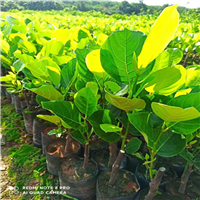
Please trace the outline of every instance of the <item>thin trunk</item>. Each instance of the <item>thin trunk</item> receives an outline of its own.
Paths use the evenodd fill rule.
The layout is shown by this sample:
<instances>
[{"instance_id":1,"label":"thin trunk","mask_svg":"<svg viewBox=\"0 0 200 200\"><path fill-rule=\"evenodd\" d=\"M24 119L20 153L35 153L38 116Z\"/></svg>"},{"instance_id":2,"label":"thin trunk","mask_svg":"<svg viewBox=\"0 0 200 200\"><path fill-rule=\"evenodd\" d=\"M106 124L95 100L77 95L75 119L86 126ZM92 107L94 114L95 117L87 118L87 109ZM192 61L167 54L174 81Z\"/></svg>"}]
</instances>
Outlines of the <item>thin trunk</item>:
<instances>
[{"instance_id":1,"label":"thin trunk","mask_svg":"<svg viewBox=\"0 0 200 200\"><path fill-rule=\"evenodd\" d=\"M65 150L67 153L68 156L72 151L72 138L70 134L68 134L66 138L66 143Z\"/></svg>"},{"instance_id":2,"label":"thin trunk","mask_svg":"<svg viewBox=\"0 0 200 200\"><path fill-rule=\"evenodd\" d=\"M184 172L181 178L181 183L178 191L180 192L178 193L184 194L185 192L186 187L189 177L193 170L193 168L192 170L193 166L190 162L187 169L185 172Z\"/></svg>"},{"instance_id":3,"label":"thin trunk","mask_svg":"<svg viewBox=\"0 0 200 200\"><path fill-rule=\"evenodd\" d=\"M83 169L87 169L87 168L89 164L89 145L87 142L85 145L84 158L84 160Z\"/></svg>"},{"instance_id":4,"label":"thin trunk","mask_svg":"<svg viewBox=\"0 0 200 200\"><path fill-rule=\"evenodd\" d=\"M111 175L110 178L109 183L110 185L114 185L114 184L116 181L117 177L120 167L121 164L124 156L125 155L125 151L124 150L120 150L120 151L117 158L112 167Z\"/></svg>"},{"instance_id":5,"label":"thin trunk","mask_svg":"<svg viewBox=\"0 0 200 200\"><path fill-rule=\"evenodd\" d=\"M28 108L30 111L30 107L28 99L26 92L26 90L23 90L24 98Z\"/></svg>"},{"instance_id":6,"label":"thin trunk","mask_svg":"<svg viewBox=\"0 0 200 200\"><path fill-rule=\"evenodd\" d=\"M112 166L114 163L117 157L117 143L109 143L109 152L110 156L109 157L109 161L108 166L111 167L112 167Z\"/></svg>"},{"instance_id":7,"label":"thin trunk","mask_svg":"<svg viewBox=\"0 0 200 200\"><path fill-rule=\"evenodd\" d=\"M162 177L166 169L164 167L160 167L156 175L152 180L149 185L150 187L148 194L146 195L144 200L152 200L153 198L156 194L156 192L159 186L162 179Z\"/></svg>"}]
</instances>

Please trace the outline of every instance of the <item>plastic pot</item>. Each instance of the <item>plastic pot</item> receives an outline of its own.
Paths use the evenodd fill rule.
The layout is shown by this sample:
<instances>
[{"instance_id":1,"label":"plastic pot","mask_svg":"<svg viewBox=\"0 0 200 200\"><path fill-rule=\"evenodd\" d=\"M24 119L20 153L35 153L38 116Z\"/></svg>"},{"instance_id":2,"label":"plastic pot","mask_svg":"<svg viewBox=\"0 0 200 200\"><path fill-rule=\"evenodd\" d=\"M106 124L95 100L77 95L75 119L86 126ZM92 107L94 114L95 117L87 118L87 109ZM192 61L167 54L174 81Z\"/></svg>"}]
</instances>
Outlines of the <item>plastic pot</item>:
<instances>
[{"instance_id":1,"label":"plastic pot","mask_svg":"<svg viewBox=\"0 0 200 200\"><path fill-rule=\"evenodd\" d=\"M12 101L11 94L9 94L6 90L5 95L6 93L6 98L11 101Z\"/></svg>"},{"instance_id":2,"label":"plastic pot","mask_svg":"<svg viewBox=\"0 0 200 200\"><path fill-rule=\"evenodd\" d=\"M40 114L44 114L48 112L47 111L42 109L40 110L33 111L29 111L27 112L23 111L23 116L25 123L25 128L28 133L32 134L33 132L33 121L36 116L36 115Z\"/></svg>"},{"instance_id":3,"label":"plastic pot","mask_svg":"<svg viewBox=\"0 0 200 200\"><path fill-rule=\"evenodd\" d=\"M53 129L57 129L58 127L56 125L50 124L50 125L42 129L41 133L42 139L42 149L43 155L46 155L46 146L52 142L57 141L55 140L60 139L55 136L57 135L48 135L48 132Z\"/></svg>"},{"instance_id":4,"label":"plastic pot","mask_svg":"<svg viewBox=\"0 0 200 200\"><path fill-rule=\"evenodd\" d=\"M127 159L126 168L125 169L134 173L136 172L136 169L139 164L142 163L142 160L134 156L132 156L128 154L126 154Z\"/></svg>"},{"instance_id":5,"label":"plastic pot","mask_svg":"<svg viewBox=\"0 0 200 200\"><path fill-rule=\"evenodd\" d=\"M97 182L96 191L97 189L96 197L97 195L97 200L134 200L138 194L140 187L136 177L133 173L126 170L120 170L118 174L118 178L113 186L109 186L108 183L108 181L110 177L110 172L104 172L99 175ZM121 187L123 184L124 188L122 189L118 189L119 185ZM128 182L124 183L125 179ZM122 190L123 192L120 191ZM112 196L111 194L112 192Z\"/></svg>"},{"instance_id":6,"label":"plastic pot","mask_svg":"<svg viewBox=\"0 0 200 200\"><path fill-rule=\"evenodd\" d=\"M11 95L11 104L14 105L15 105L15 94L13 92Z\"/></svg>"},{"instance_id":7,"label":"plastic pot","mask_svg":"<svg viewBox=\"0 0 200 200\"><path fill-rule=\"evenodd\" d=\"M107 149L102 149L93 151L91 155L91 158L97 162L99 170L99 173L106 171L110 171L112 167L109 167L107 166L109 161L109 149L105 148ZM121 164L120 169L124 169L126 166L127 159L125 155L124 157ZM103 160L99 160L99 157L102 155ZM98 157L98 158L96 157L97 155Z\"/></svg>"},{"instance_id":8,"label":"plastic pot","mask_svg":"<svg viewBox=\"0 0 200 200\"><path fill-rule=\"evenodd\" d=\"M34 146L41 148L42 148L42 137L41 133L44 128L48 126L49 126L49 124L39 120L34 119L33 124L33 142Z\"/></svg>"},{"instance_id":9,"label":"plastic pot","mask_svg":"<svg viewBox=\"0 0 200 200\"><path fill-rule=\"evenodd\" d=\"M20 95L15 95L15 99L14 97L15 101L15 111L20 114L22 115L23 109L21 106L21 100L23 100L23 97L18 96Z\"/></svg>"},{"instance_id":10,"label":"plastic pot","mask_svg":"<svg viewBox=\"0 0 200 200\"><path fill-rule=\"evenodd\" d=\"M66 158L61 161L60 167L58 173L59 171L59 177L60 187L64 188L65 187L67 188L62 190L66 192L66 194L79 199L80 200L96 200L96 184L98 172L98 167L96 162L92 160L89 161L89 170L87 171L91 172L92 170L92 174L89 176L83 179L86 179L84 180L74 180L74 176L70 176L70 171L68 170L69 168L66 169L66 166L69 162L71 166L71 170L77 169L77 167L75 163L81 163L81 166L79 166L80 170L82 168L83 160L83 158L72 156L74 157L68 158ZM92 169L91 171L91 167L92 165ZM67 170L69 171L65 171L65 169Z\"/></svg>"}]
</instances>

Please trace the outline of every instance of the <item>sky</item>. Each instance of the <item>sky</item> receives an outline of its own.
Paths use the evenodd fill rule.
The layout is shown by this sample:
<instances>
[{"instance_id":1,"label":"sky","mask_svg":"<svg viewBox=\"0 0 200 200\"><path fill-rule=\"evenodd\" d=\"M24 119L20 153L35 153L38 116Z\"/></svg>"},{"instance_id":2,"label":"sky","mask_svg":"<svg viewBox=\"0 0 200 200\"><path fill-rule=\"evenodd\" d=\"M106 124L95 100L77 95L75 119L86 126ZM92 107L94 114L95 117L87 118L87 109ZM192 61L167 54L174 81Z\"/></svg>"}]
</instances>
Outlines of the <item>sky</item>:
<instances>
[{"instance_id":1,"label":"sky","mask_svg":"<svg viewBox=\"0 0 200 200\"><path fill-rule=\"evenodd\" d=\"M171 4L169 5L174 4L179 4L177 5L182 6L190 8L196 8L200 7L200 0L143 0L144 3L148 5L158 5ZM126 0L130 3L132 2L139 3L139 0ZM120 1L124 1L122 0L117 0Z\"/></svg>"}]
</instances>

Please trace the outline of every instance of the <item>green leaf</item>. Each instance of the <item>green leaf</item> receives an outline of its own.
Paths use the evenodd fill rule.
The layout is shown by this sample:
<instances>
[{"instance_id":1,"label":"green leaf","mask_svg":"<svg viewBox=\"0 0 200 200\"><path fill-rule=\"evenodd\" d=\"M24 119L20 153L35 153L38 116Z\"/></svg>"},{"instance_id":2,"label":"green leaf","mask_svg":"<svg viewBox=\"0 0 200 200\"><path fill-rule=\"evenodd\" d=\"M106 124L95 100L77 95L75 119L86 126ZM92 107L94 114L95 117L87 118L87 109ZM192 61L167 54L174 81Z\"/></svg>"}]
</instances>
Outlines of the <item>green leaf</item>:
<instances>
[{"instance_id":1,"label":"green leaf","mask_svg":"<svg viewBox=\"0 0 200 200\"><path fill-rule=\"evenodd\" d=\"M86 59L86 64L88 68L93 74L98 76L104 79L105 81L105 79L107 75L107 74L103 68L102 67L100 57L100 49L99 49L91 51L88 55L87 54L85 61Z\"/></svg>"},{"instance_id":2,"label":"green leaf","mask_svg":"<svg viewBox=\"0 0 200 200\"><path fill-rule=\"evenodd\" d=\"M144 85L144 87L148 92L157 94L162 95L169 95L175 92L185 83L186 77L186 71L184 67L180 65L181 66L176 66L168 68L161 69L151 74L146 81L146 82L149 81L148 83Z\"/></svg>"},{"instance_id":3,"label":"green leaf","mask_svg":"<svg viewBox=\"0 0 200 200\"><path fill-rule=\"evenodd\" d=\"M30 43L32 42L26 41L19 41L18 43L18 47L23 53L28 54L34 56L37 52L36 48L35 48L34 44Z\"/></svg>"},{"instance_id":4,"label":"green leaf","mask_svg":"<svg viewBox=\"0 0 200 200\"><path fill-rule=\"evenodd\" d=\"M164 104L154 102L151 104L152 110L153 108L154 113L166 122L174 122L185 121L197 118L198 117L200 117L200 113L196 108L192 107L186 108L184 109L180 107L173 106L169 106Z\"/></svg>"},{"instance_id":5,"label":"green leaf","mask_svg":"<svg viewBox=\"0 0 200 200\"><path fill-rule=\"evenodd\" d=\"M10 50L10 46L5 40L1 39L0 42L1 40L1 52L4 53L8 55L8 54Z\"/></svg>"},{"instance_id":6,"label":"green leaf","mask_svg":"<svg viewBox=\"0 0 200 200\"><path fill-rule=\"evenodd\" d=\"M84 88L80 90L75 94L74 98L74 102L77 107L80 111L82 113L86 115L87 116L91 115L94 111L97 105L97 100L95 95L90 88Z\"/></svg>"},{"instance_id":7,"label":"green leaf","mask_svg":"<svg viewBox=\"0 0 200 200\"><path fill-rule=\"evenodd\" d=\"M13 65L14 68L17 73L18 73L23 70L23 69L25 66L25 65L22 61L18 60L14 62Z\"/></svg>"},{"instance_id":8,"label":"green leaf","mask_svg":"<svg viewBox=\"0 0 200 200\"><path fill-rule=\"evenodd\" d=\"M63 120L66 124L75 129L79 129L79 128L81 124L81 118L80 114L78 110L74 105L73 103L66 101L50 101L48 102L42 102L42 107L45 109L47 109L54 113L54 114Z\"/></svg>"},{"instance_id":9,"label":"green leaf","mask_svg":"<svg viewBox=\"0 0 200 200\"><path fill-rule=\"evenodd\" d=\"M75 130L71 132L70 133L71 137L78 141L79 143L84 144L85 144L86 140L85 136L84 138L84 134L82 134L79 130Z\"/></svg>"},{"instance_id":10,"label":"green leaf","mask_svg":"<svg viewBox=\"0 0 200 200\"><path fill-rule=\"evenodd\" d=\"M95 80L94 74L92 72L91 73L87 67L85 59L86 59L87 54L91 52L93 50L89 49L76 49L77 59L78 63L77 70L78 74L83 78L83 80L87 82Z\"/></svg>"},{"instance_id":11,"label":"green leaf","mask_svg":"<svg viewBox=\"0 0 200 200\"><path fill-rule=\"evenodd\" d=\"M82 79L78 79L76 82L75 87L78 92L80 90L86 86L86 82Z\"/></svg>"},{"instance_id":12,"label":"green leaf","mask_svg":"<svg viewBox=\"0 0 200 200\"><path fill-rule=\"evenodd\" d=\"M69 88L73 83L75 81L76 75L75 77L76 67L76 60L75 58L71 60L65 65L64 66L61 71L61 85L62 87L66 88L70 89Z\"/></svg>"},{"instance_id":13,"label":"green leaf","mask_svg":"<svg viewBox=\"0 0 200 200\"><path fill-rule=\"evenodd\" d=\"M183 57L183 53L180 49L174 48L168 48L167 51L168 52L170 53L171 63L172 65L176 65L177 64L181 61Z\"/></svg>"},{"instance_id":14,"label":"green leaf","mask_svg":"<svg viewBox=\"0 0 200 200\"><path fill-rule=\"evenodd\" d=\"M54 129L50 130L50 132L49 130L48 135L52 135L57 134L57 131Z\"/></svg>"},{"instance_id":15,"label":"green leaf","mask_svg":"<svg viewBox=\"0 0 200 200\"><path fill-rule=\"evenodd\" d=\"M105 132L107 133L110 132L121 132L122 128L119 127L111 124L100 124L100 128Z\"/></svg>"},{"instance_id":16,"label":"green leaf","mask_svg":"<svg viewBox=\"0 0 200 200\"><path fill-rule=\"evenodd\" d=\"M186 81L185 85L186 87L191 86L196 86L200 85L200 69L195 67L191 68L188 68L186 71Z\"/></svg>"},{"instance_id":17,"label":"green leaf","mask_svg":"<svg viewBox=\"0 0 200 200\"><path fill-rule=\"evenodd\" d=\"M131 31L127 29L122 30L124 31L117 31L110 35L105 42L101 48L100 55L101 53L101 62L102 66L107 73L114 79L122 83L129 84L129 86L132 80L135 76L136 75L133 66L133 53L135 52L136 56L138 56L141 50L143 44L146 37L143 32L135 31Z\"/></svg>"},{"instance_id":18,"label":"green leaf","mask_svg":"<svg viewBox=\"0 0 200 200\"><path fill-rule=\"evenodd\" d=\"M169 67L171 62L170 63L171 59L170 61L170 56L169 52L165 51L164 51L156 58L155 63L151 72L152 73L164 68Z\"/></svg>"},{"instance_id":19,"label":"green leaf","mask_svg":"<svg viewBox=\"0 0 200 200\"><path fill-rule=\"evenodd\" d=\"M86 88L88 88L95 94L93 95L97 95L98 91L98 88L97 83L93 82L89 82L86 84Z\"/></svg>"},{"instance_id":20,"label":"green leaf","mask_svg":"<svg viewBox=\"0 0 200 200\"><path fill-rule=\"evenodd\" d=\"M14 54L16 58L17 58L23 62L25 64L27 64L31 62L32 61L34 61L34 58L32 56L25 54L23 54L15 52Z\"/></svg>"},{"instance_id":21,"label":"green leaf","mask_svg":"<svg viewBox=\"0 0 200 200\"><path fill-rule=\"evenodd\" d=\"M30 89L30 90L35 93L38 94L43 97L50 100L64 100L64 98L61 93L56 90L52 85L44 85L38 88L36 88Z\"/></svg>"},{"instance_id":22,"label":"green leaf","mask_svg":"<svg viewBox=\"0 0 200 200\"><path fill-rule=\"evenodd\" d=\"M125 151L126 149L126 153L131 154L133 154L138 151L142 143L142 141L135 137L133 139L132 137L128 143L127 143L126 147Z\"/></svg>"},{"instance_id":23,"label":"green leaf","mask_svg":"<svg viewBox=\"0 0 200 200\"><path fill-rule=\"evenodd\" d=\"M100 124L110 124L116 126L117 124L117 122L114 117L111 111L104 109L106 110L99 110L95 112L88 118L87 119L92 126L96 135L103 139L104 141L111 142L115 142L119 141L121 137L116 133L115 132L111 132L107 133L101 129Z\"/></svg>"},{"instance_id":24,"label":"green leaf","mask_svg":"<svg viewBox=\"0 0 200 200\"><path fill-rule=\"evenodd\" d=\"M181 135L174 133L169 130L168 131L163 133L157 144L156 149L159 150L158 153L159 156L166 157L172 157L178 154L184 150L186 146L186 139L183 139L181 136Z\"/></svg>"},{"instance_id":25,"label":"green leaf","mask_svg":"<svg viewBox=\"0 0 200 200\"><path fill-rule=\"evenodd\" d=\"M66 29L63 30L59 29L57 30L56 30L52 33L51 38L52 39L58 41L60 41L64 44L68 43L67 42L70 38L71 34L70 30Z\"/></svg>"},{"instance_id":26,"label":"green leaf","mask_svg":"<svg viewBox=\"0 0 200 200\"><path fill-rule=\"evenodd\" d=\"M2 62L9 66L9 68L12 63L10 60L11 59L6 58L5 56L1 55L1 62Z\"/></svg>"},{"instance_id":27,"label":"green leaf","mask_svg":"<svg viewBox=\"0 0 200 200\"><path fill-rule=\"evenodd\" d=\"M151 125L151 122L150 113L146 112L139 112L137 113L127 114L130 122L143 136L146 142L149 147L153 147L154 142L154 138L153 129Z\"/></svg>"},{"instance_id":28,"label":"green leaf","mask_svg":"<svg viewBox=\"0 0 200 200\"><path fill-rule=\"evenodd\" d=\"M10 82L14 79L13 78L11 75L8 75L0 77L0 81L3 82Z\"/></svg>"},{"instance_id":29,"label":"green leaf","mask_svg":"<svg viewBox=\"0 0 200 200\"><path fill-rule=\"evenodd\" d=\"M182 108L194 107L195 108L200 112L200 92L196 92L198 93L192 93L185 95L177 97L173 99L168 102L168 105L174 106L178 106ZM180 122L176 124L172 127L169 129L177 133L182 134L191 134L197 130L200 129L200 117L194 119L182 122ZM172 123L170 123L166 125L171 127Z\"/></svg>"},{"instance_id":30,"label":"green leaf","mask_svg":"<svg viewBox=\"0 0 200 200\"><path fill-rule=\"evenodd\" d=\"M64 46L62 42L57 40L51 40L47 42L46 43L42 49L41 51L41 55L48 57L48 56L52 55L56 55L60 56L63 55L64 50Z\"/></svg>"},{"instance_id":31,"label":"green leaf","mask_svg":"<svg viewBox=\"0 0 200 200\"><path fill-rule=\"evenodd\" d=\"M37 61L33 61L25 65L26 69L27 67L35 77L40 79L44 81L48 81L52 82L57 86L59 85L61 77L60 73L60 69L58 65L54 62L50 60L46 59L42 59L44 60Z\"/></svg>"},{"instance_id":32,"label":"green leaf","mask_svg":"<svg viewBox=\"0 0 200 200\"><path fill-rule=\"evenodd\" d=\"M112 104L116 107L126 111L127 112L132 111L138 109L144 109L146 105L145 101L141 99L136 98L132 99L130 99L123 97L116 96L109 93L106 93L105 97L108 102Z\"/></svg>"},{"instance_id":33,"label":"green leaf","mask_svg":"<svg viewBox=\"0 0 200 200\"><path fill-rule=\"evenodd\" d=\"M138 65L139 69L145 69L149 63L153 61L166 47L172 39L175 33L178 26L179 20L179 14L176 9L178 5L174 5L166 8L163 11L157 19L153 26L152 27L150 32L143 46L141 53L138 58Z\"/></svg>"},{"instance_id":34,"label":"green leaf","mask_svg":"<svg viewBox=\"0 0 200 200\"><path fill-rule=\"evenodd\" d=\"M50 100L46 98L39 95L37 95L36 98L36 102L40 105L42 105L42 102L46 101L45 102Z\"/></svg>"},{"instance_id":35,"label":"green leaf","mask_svg":"<svg viewBox=\"0 0 200 200\"><path fill-rule=\"evenodd\" d=\"M109 92L109 90L113 93L114 93L118 92L121 88L116 82L110 81L106 81L104 84L106 90Z\"/></svg>"},{"instance_id":36,"label":"green leaf","mask_svg":"<svg viewBox=\"0 0 200 200\"><path fill-rule=\"evenodd\" d=\"M123 125L126 129L127 127L128 117L126 112L122 112L122 113L118 119ZM141 136L140 132L131 124L129 126L129 133L130 133L135 136Z\"/></svg>"},{"instance_id":37,"label":"green leaf","mask_svg":"<svg viewBox=\"0 0 200 200\"><path fill-rule=\"evenodd\" d=\"M38 118L45 120L49 122L51 122L57 125L59 125L61 123L61 119L58 117L54 115L37 115Z\"/></svg>"}]
</instances>

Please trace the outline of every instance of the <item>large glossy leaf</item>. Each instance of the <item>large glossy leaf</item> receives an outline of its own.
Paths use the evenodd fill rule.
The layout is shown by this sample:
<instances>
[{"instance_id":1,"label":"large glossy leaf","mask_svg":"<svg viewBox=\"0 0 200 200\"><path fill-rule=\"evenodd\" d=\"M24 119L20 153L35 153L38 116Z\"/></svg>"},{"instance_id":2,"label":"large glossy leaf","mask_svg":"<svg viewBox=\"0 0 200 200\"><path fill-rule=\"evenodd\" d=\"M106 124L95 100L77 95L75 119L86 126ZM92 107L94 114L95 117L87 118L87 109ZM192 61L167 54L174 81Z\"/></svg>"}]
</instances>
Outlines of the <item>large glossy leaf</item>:
<instances>
[{"instance_id":1,"label":"large glossy leaf","mask_svg":"<svg viewBox=\"0 0 200 200\"><path fill-rule=\"evenodd\" d=\"M118 119L122 124L125 128L127 128L128 118L127 113L126 112L122 112L119 118ZM130 133L135 136L141 136L140 132L131 124L129 126L129 133Z\"/></svg>"},{"instance_id":2,"label":"large glossy leaf","mask_svg":"<svg viewBox=\"0 0 200 200\"><path fill-rule=\"evenodd\" d=\"M50 60L46 59L42 59L44 60L37 61L33 61L25 65L27 66L24 67L28 68L35 77L40 79L44 81L48 81L53 82L56 86L59 85L61 77L60 74L60 69L58 65L54 62Z\"/></svg>"},{"instance_id":3,"label":"large glossy leaf","mask_svg":"<svg viewBox=\"0 0 200 200\"><path fill-rule=\"evenodd\" d=\"M98 76L104 79L107 75L107 74L103 68L101 64L100 55L100 49L96 50L94 50L89 53L86 57L86 64L88 68L93 74Z\"/></svg>"},{"instance_id":4,"label":"large glossy leaf","mask_svg":"<svg viewBox=\"0 0 200 200\"><path fill-rule=\"evenodd\" d=\"M138 112L140 113L136 113L128 114L128 116L130 121L141 134L143 135L146 142L149 147L153 148L156 141L162 129L158 128L153 129L151 123L151 119L152 115L150 113L146 112ZM181 138L181 135L179 135L170 131L169 131L162 133L162 134L156 146L156 151L158 151L158 155L165 157L171 157L178 154L179 153L184 149L186 144L186 140Z\"/></svg>"},{"instance_id":5,"label":"large glossy leaf","mask_svg":"<svg viewBox=\"0 0 200 200\"><path fill-rule=\"evenodd\" d=\"M55 114L57 116L63 120L66 124L75 129L79 129L81 125L81 118L80 114L78 110L74 105L73 103L66 101L50 101L48 102L42 102L42 107L49 110Z\"/></svg>"},{"instance_id":6,"label":"large glossy leaf","mask_svg":"<svg viewBox=\"0 0 200 200\"><path fill-rule=\"evenodd\" d=\"M70 39L71 33L68 29L64 29L64 30L59 29L57 30L56 30L52 33L51 38L56 40L59 41L60 41L64 44L66 44L66 42Z\"/></svg>"},{"instance_id":7,"label":"large glossy leaf","mask_svg":"<svg viewBox=\"0 0 200 200\"><path fill-rule=\"evenodd\" d=\"M14 68L17 73L21 71L22 71L25 66L25 65L22 61L18 60L14 62L13 65Z\"/></svg>"},{"instance_id":8,"label":"large glossy leaf","mask_svg":"<svg viewBox=\"0 0 200 200\"><path fill-rule=\"evenodd\" d=\"M146 36L142 33L138 31L131 31L127 29L122 30L124 31L117 31L113 33L113 34L109 36L103 45L100 52L101 56L101 62L102 66L107 73L113 78L121 83L130 84L132 80L135 76L135 72L133 66L133 53L135 52L136 56L138 56L140 52L145 39L146 39Z\"/></svg>"},{"instance_id":9,"label":"large glossy leaf","mask_svg":"<svg viewBox=\"0 0 200 200\"><path fill-rule=\"evenodd\" d=\"M181 135L174 133L168 130L168 131L163 133L159 140L157 145L156 148L158 151L158 155L164 157L172 157L178 154L184 150L186 146L186 139L183 139L181 136Z\"/></svg>"},{"instance_id":10,"label":"large glossy leaf","mask_svg":"<svg viewBox=\"0 0 200 200\"><path fill-rule=\"evenodd\" d=\"M61 123L61 119L55 115L37 115L38 118L45 120L49 122L51 122L57 125L59 125Z\"/></svg>"},{"instance_id":11,"label":"large glossy leaf","mask_svg":"<svg viewBox=\"0 0 200 200\"><path fill-rule=\"evenodd\" d=\"M178 106L182 108L194 107L195 108L200 112L200 92L196 92L198 93L192 93L185 95L177 97L173 99L168 102L168 105L174 106ZM182 134L189 134L193 133L197 130L200 129L200 117L194 119L182 122L180 122L176 124L172 127L169 129L177 133ZM173 124L169 123L168 126L170 126Z\"/></svg>"},{"instance_id":12,"label":"large glossy leaf","mask_svg":"<svg viewBox=\"0 0 200 200\"><path fill-rule=\"evenodd\" d=\"M174 106L170 106L163 104L154 102L151 104L152 110L153 108L154 113L166 122L175 122L186 121L200 117L200 113L196 108L192 107L186 108L184 109L180 107Z\"/></svg>"},{"instance_id":13,"label":"large glossy leaf","mask_svg":"<svg viewBox=\"0 0 200 200\"><path fill-rule=\"evenodd\" d=\"M7 54L8 54L10 50L10 45L4 40L2 39L0 40L1 44L1 52Z\"/></svg>"},{"instance_id":14,"label":"large glossy leaf","mask_svg":"<svg viewBox=\"0 0 200 200\"><path fill-rule=\"evenodd\" d=\"M147 82L144 86L144 87L148 92L157 94L162 95L169 95L175 92L185 83L186 77L186 71L184 67L180 65L181 66L177 66L165 68L157 71L153 73L147 78L145 82Z\"/></svg>"},{"instance_id":15,"label":"large glossy leaf","mask_svg":"<svg viewBox=\"0 0 200 200\"><path fill-rule=\"evenodd\" d=\"M129 142L127 144L125 149L126 151L126 153L131 154L133 154L138 151L142 143L142 141L135 137L133 138L131 138Z\"/></svg>"},{"instance_id":16,"label":"large glossy leaf","mask_svg":"<svg viewBox=\"0 0 200 200\"><path fill-rule=\"evenodd\" d=\"M75 77L76 65L76 60L75 58L71 60L66 64L65 64L61 71L61 86L65 88L69 88L72 84L74 82L76 75Z\"/></svg>"},{"instance_id":17,"label":"large glossy leaf","mask_svg":"<svg viewBox=\"0 0 200 200\"><path fill-rule=\"evenodd\" d=\"M151 122L150 113L146 112L136 112L138 113L127 114L130 122L143 136L146 142L149 147L153 147L154 139L153 129L151 125Z\"/></svg>"},{"instance_id":18,"label":"large glossy leaf","mask_svg":"<svg viewBox=\"0 0 200 200\"><path fill-rule=\"evenodd\" d=\"M168 48L167 51L168 52L170 53L171 63L172 65L176 65L177 64L181 61L183 57L183 53L180 49L174 48Z\"/></svg>"},{"instance_id":19,"label":"large glossy leaf","mask_svg":"<svg viewBox=\"0 0 200 200\"><path fill-rule=\"evenodd\" d=\"M61 93L56 90L52 85L44 85L38 88L36 88L30 89L30 90L35 93L40 95L41 96L47 98L45 99L54 100L64 100L64 98Z\"/></svg>"},{"instance_id":20,"label":"large glossy leaf","mask_svg":"<svg viewBox=\"0 0 200 200\"><path fill-rule=\"evenodd\" d=\"M109 93L106 93L105 97L108 102L112 104L116 107L121 109L127 112L132 111L138 109L144 109L146 105L145 101L141 99L136 98L132 99L129 99L125 97L121 97L113 95Z\"/></svg>"},{"instance_id":21,"label":"large glossy leaf","mask_svg":"<svg viewBox=\"0 0 200 200\"><path fill-rule=\"evenodd\" d=\"M64 46L62 42L57 40L51 40L47 42L46 43L43 48L42 47L41 53L43 56L47 56L47 57L52 54L52 55L56 55L60 56L63 55L64 50Z\"/></svg>"},{"instance_id":22,"label":"large glossy leaf","mask_svg":"<svg viewBox=\"0 0 200 200\"><path fill-rule=\"evenodd\" d=\"M151 72L152 73L159 70L170 66L170 54L166 51L164 51L156 58L155 63Z\"/></svg>"},{"instance_id":23,"label":"large glossy leaf","mask_svg":"<svg viewBox=\"0 0 200 200\"><path fill-rule=\"evenodd\" d=\"M14 54L16 58L17 58L23 62L24 64L31 63L29 62L34 61L34 58L32 56L25 54L23 54L16 52Z\"/></svg>"},{"instance_id":24,"label":"large glossy leaf","mask_svg":"<svg viewBox=\"0 0 200 200\"><path fill-rule=\"evenodd\" d=\"M175 5L165 8L154 24L143 46L141 53L138 58L138 67L142 69L146 68L148 64L156 58L166 47L172 39L178 26L179 20L179 14L176 9L178 5Z\"/></svg>"},{"instance_id":25,"label":"large glossy leaf","mask_svg":"<svg viewBox=\"0 0 200 200\"><path fill-rule=\"evenodd\" d=\"M97 100L95 95L91 89L89 88L84 88L80 90L75 94L74 98L74 102L77 107L80 111L82 113L87 116L91 115L94 111L97 105Z\"/></svg>"},{"instance_id":26,"label":"large glossy leaf","mask_svg":"<svg viewBox=\"0 0 200 200\"><path fill-rule=\"evenodd\" d=\"M95 112L88 118L87 119L92 126L96 135L97 135L104 140L108 142L116 142L120 140L120 135L114 132L111 132L107 133L102 130L100 126L100 124L106 124L117 125L117 122L114 117L111 111L104 109L106 110L99 110Z\"/></svg>"},{"instance_id":27,"label":"large glossy leaf","mask_svg":"<svg viewBox=\"0 0 200 200\"><path fill-rule=\"evenodd\" d=\"M100 124L100 128L105 132L107 133L110 132L121 132L122 130L123 129L119 127L111 124Z\"/></svg>"},{"instance_id":28,"label":"large glossy leaf","mask_svg":"<svg viewBox=\"0 0 200 200\"><path fill-rule=\"evenodd\" d=\"M76 49L77 59L78 63L77 70L78 73L82 78L84 80L87 82L95 80L94 74L90 71L89 70L87 67L85 59L86 59L87 54L91 52L93 50L89 49Z\"/></svg>"},{"instance_id":29,"label":"large glossy leaf","mask_svg":"<svg viewBox=\"0 0 200 200\"><path fill-rule=\"evenodd\" d=\"M34 56L37 52L36 48L33 43L32 43L28 41L19 41L18 43L18 47L23 53L28 54Z\"/></svg>"},{"instance_id":30,"label":"large glossy leaf","mask_svg":"<svg viewBox=\"0 0 200 200\"><path fill-rule=\"evenodd\" d=\"M84 137L84 133L83 135L79 130L75 130L71 132L70 133L71 137L78 141L79 143L84 144L85 144L86 140L85 135Z\"/></svg>"},{"instance_id":31,"label":"large glossy leaf","mask_svg":"<svg viewBox=\"0 0 200 200\"><path fill-rule=\"evenodd\" d=\"M186 81L185 85L186 87L189 86L195 86L200 85L200 68L192 67L194 68L188 68L186 71Z\"/></svg>"}]
</instances>

